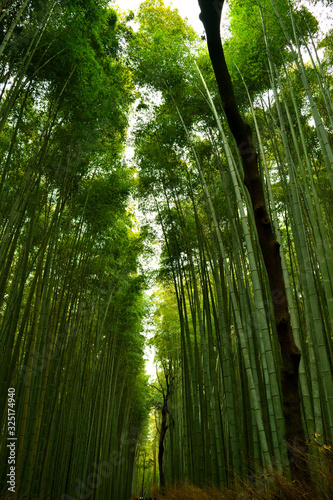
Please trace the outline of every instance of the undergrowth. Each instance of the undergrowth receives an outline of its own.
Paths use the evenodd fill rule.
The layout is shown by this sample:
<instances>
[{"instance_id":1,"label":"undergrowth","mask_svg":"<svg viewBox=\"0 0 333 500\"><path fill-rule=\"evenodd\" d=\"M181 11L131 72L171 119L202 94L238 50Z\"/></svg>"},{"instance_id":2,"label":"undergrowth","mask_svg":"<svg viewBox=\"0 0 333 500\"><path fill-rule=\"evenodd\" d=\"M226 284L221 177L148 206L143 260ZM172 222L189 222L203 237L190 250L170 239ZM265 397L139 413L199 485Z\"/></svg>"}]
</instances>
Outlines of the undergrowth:
<instances>
[{"instance_id":1,"label":"undergrowth","mask_svg":"<svg viewBox=\"0 0 333 500\"><path fill-rule=\"evenodd\" d=\"M189 483L184 483L180 485L171 487L167 487L163 493L156 488L152 488L152 493L157 500L276 500L282 499L289 500L304 500L305 498L311 500L331 500L333 497L333 454L328 446L325 451L315 455L310 455L306 456L306 462L308 470L310 473L308 477L301 480L290 480L280 473L276 471L258 471L252 474L246 479L236 481L232 487L228 488L220 488L207 486L203 487L199 487Z\"/></svg>"}]
</instances>

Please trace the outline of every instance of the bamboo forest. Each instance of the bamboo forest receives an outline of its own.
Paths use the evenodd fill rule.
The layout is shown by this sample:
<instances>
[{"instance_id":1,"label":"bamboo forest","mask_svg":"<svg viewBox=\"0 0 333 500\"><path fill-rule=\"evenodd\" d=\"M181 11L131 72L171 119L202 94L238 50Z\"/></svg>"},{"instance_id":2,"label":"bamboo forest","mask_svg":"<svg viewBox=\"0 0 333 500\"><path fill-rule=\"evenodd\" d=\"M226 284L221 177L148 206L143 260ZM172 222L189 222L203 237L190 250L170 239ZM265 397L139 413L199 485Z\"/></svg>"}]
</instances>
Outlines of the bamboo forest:
<instances>
[{"instance_id":1,"label":"bamboo forest","mask_svg":"<svg viewBox=\"0 0 333 500\"><path fill-rule=\"evenodd\" d=\"M1 383L0 500L220 500L333 499L333 0L132 0L0 0L0 369ZM196 13L198 28L189 20L192 11Z\"/></svg>"}]
</instances>

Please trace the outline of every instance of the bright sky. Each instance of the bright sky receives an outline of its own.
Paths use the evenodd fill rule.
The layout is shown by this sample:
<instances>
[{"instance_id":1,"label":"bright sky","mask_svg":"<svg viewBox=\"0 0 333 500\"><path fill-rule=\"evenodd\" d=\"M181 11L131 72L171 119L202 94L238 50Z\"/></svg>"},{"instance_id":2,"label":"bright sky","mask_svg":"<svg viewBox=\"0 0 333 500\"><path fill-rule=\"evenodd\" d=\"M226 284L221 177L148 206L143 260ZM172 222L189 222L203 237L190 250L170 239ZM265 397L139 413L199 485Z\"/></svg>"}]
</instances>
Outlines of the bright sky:
<instances>
[{"instance_id":1,"label":"bright sky","mask_svg":"<svg viewBox=\"0 0 333 500\"><path fill-rule=\"evenodd\" d=\"M164 4L167 6L171 5L173 8L177 8L183 18L187 18L192 27L200 34L204 33L203 25L199 18L200 9L198 4L198 0L174 0L173 2L169 0L164 0ZM312 13L314 13L319 20L321 29L327 31L332 26L333 18L333 10L330 6L325 8L322 4L313 5L309 0L305 0L303 2ZM135 11L143 0L111 0L111 2L117 5L122 9L126 11L131 10ZM226 0L222 16L222 34L223 32L223 26L228 24L226 17L228 6Z\"/></svg>"},{"instance_id":2,"label":"bright sky","mask_svg":"<svg viewBox=\"0 0 333 500\"><path fill-rule=\"evenodd\" d=\"M176 0L173 2L167 0L163 0L166 6L172 5L173 8L177 8L183 18L187 17L189 22L196 31L200 34L204 31L203 26L199 18L200 9L197 0ZM126 11L131 10L135 11L139 6L142 0L113 0L114 3L118 5L121 9Z\"/></svg>"}]
</instances>

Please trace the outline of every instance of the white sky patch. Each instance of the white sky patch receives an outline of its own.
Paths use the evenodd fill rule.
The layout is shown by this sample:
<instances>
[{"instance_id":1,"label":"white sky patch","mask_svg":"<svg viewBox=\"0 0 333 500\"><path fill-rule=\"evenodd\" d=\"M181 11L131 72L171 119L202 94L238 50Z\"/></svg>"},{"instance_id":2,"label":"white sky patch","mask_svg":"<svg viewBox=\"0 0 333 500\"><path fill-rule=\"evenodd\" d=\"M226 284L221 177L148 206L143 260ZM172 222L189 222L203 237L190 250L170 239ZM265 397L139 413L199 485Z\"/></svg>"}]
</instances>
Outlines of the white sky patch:
<instances>
[{"instance_id":1,"label":"white sky patch","mask_svg":"<svg viewBox=\"0 0 333 500\"><path fill-rule=\"evenodd\" d=\"M181 0L173 2L169 0L164 0L165 6L170 6L177 9L182 17L187 19L189 23L199 35L204 33L203 25L199 18L200 10L198 0ZM309 0L303 0L302 4L306 6L310 12L314 14L319 21L319 27L322 32L327 33L328 29L332 27L333 19L333 10L331 6L325 6L322 4L313 5ZM135 12L139 7L143 0L111 0L110 3L118 6L125 11L133 10ZM223 7L221 29L222 35L227 36L228 30L228 5L226 1Z\"/></svg>"},{"instance_id":2,"label":"white sky patch","mask_svg":"<svg viewBox=\"0 0 333 500\"><path fill-rule=\"evenodd\" d=\"M203 26L199 18L200 9L197 0L182 0L177 2L173 2L166 0L164 1L165 6L171 6L178 9L180 14L183 18L187 18L190 25L200 34L204 31ZM123 10L126 11L132 10L135 12L138 8L142 0L113 0L109 3L117 5Z\"/></svg>"},{"instance_id":3,"label":"white sky patch","mask_svg":"<svg viewBox=\"0 0 333 500\"><path fill-rule=\"evenodd\" d=\"M156 364L154 363L155 351L154 347L152 346L146 346L145 351L144 360L145 358L145 368L146 372L150 377L152 379L156 379Z\"/></svg>"}]
</instances>

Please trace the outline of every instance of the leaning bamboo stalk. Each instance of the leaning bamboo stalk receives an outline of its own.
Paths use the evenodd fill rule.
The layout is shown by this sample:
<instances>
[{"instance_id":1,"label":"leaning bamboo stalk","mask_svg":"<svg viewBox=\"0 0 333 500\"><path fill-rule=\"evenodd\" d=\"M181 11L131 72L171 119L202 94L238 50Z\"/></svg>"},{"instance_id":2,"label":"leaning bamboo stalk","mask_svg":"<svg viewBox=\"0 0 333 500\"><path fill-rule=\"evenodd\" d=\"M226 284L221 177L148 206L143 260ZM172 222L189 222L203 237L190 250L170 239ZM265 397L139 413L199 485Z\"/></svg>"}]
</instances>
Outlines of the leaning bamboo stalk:
<instances>
[{"instance_id":1,"label":"leaning bamboo stalk","mask_svg":"<svg viewBox=\"0 0 333 500\"><path fill-rule=\"evenodd\" d=\"M310 399L309 387L307 382L304 355L300 363L300 382L302 393L307 425L308 425L308 435L313 435L315 431L314 422L316 423L316 427L318 433L322 433L322 421L318 404L318 398ZM285 281L288 286L286 287L287 295L296 342L303 347L303 353L305 348L305 343L301 341L299 334L298 322L294 311L293 300L291 294L289 277L286 269L284 250L281 247L281 257L283 262ZM262 12L261 5L259 4L261 20L263 27L263 32L266 48L271 76L271 83L275 93L275 97L278 103L274 76L273 65L270 55L270 50L266 32L265 22ZM260 134L256 120L255 114L251 102L252 111L253 115L262 156L264 163L269 190L272 208L274 206L274 201L263 146L261 142ZM312 377L313 396L319 395L319 389L315 382L318 376ZM274 208L274 218L276 222L276 229L278 232L280 243L281 241L281 236L279 232L276 212ZM284 144L287 152L288 150L288 142L284 138ZM283 120L280 112L280 123L283 129ZM312 371L317 369L312 362ZM302 128L299 121L298 125L301 132ZM293 127L290 120L291 130L293 131ZM314 415L314 421L312 415Z\"/></svg>"},{"instance_id":2,"label":"leaning bamboo stalk","mask_svg":"<svg viewBox=\"0 0 333 500\"><path fill-rule=\"evenodd\" d=\"M14 19L5 36L0 46L0 58L8 43L17 24L22 16L23 13L28 4L29 0L25 0Z\"/></svg>"},{"instance_id":3,"label":"leaning bamboo stalk","mask_svg":"<svg viewBox=\"0 0 333 500\"><path fill-rule=\"evenodd\" d=\"M305 225L301 211L299 195L296 182L295 169L286 134L284 121L282 117L282 112L279 100L277 94L277 89L273 86L279 116L280 126L280 132L287 160L290 181L293 212L295 224L295 230L300 238L301 264L304 269L302 275L303 279L306 284L305 291L308 295L307 306L308 313L312 314L314 327L311 333L317 345L316 352L322 368L322 377L324 384L324 390L327 407L329 427L332 428L332 409L331 378L331 371L327 355L321 318L320 309L317 297L317 293L314 281L312 269L311 259L306 236L304 229Z\"/></svg>"},{"instance_id":4,"label":"leaning bamboo stalk","mask_svg":"<svg viewBox=\"0 0 333 500\"><path fill-rule=\"evenodd\" d=\"M320 208L320 203L316 187L314 181L309 155L307 148L302 125L301 123L299 110L297 106L293 89L290 80L287 68L285 68L285 73L287 78L289 89L293 104L298 126L297 131L300 136L303 154L305 160L306 172L302 161L301 154L289 111L287 106L285 105L287 116L289 123L289 128L292 134L294 147L297 155L298 163L302 176L306 199L308 202L308 210L311 216L311 224L314 235L313 243L315 246L322 275L326 299L331 325L331 331L333 331L333 291L330 276L333 276L333 260L329 243L329 236L323 219L323 215Z\"/></svg>"},{"instance_id":5,"label":"leaning bamboo stalk","mask_svg":"<svg viewBox=\"0 0 333 500\"><path fill-rule=\"evenodd\" d=\"M332 188L333 190L333 151L328 136L314 100L306 72L306 68L303 60L299 40L297 35L294 17L290 7L290 13L294 36L294 40L297 52L295 50L293 46L290 42L286 34L283 23L275 4L274 0L271 0L272 5L278 21L285 36L301 78L308 98L313 118L315 122L317 131L328 176Z\"/></svg>"},{"instance_id":6,"label":"leaning bamboo stalk","mask_svg":"<svg viewBox=\"0 0 333 500\"><path fill-rule=\"evenodd\" d=\"M8 95L0 111L0 133L1 133L6 123L8 117L14 105L19 93L27 82L24 81L26 71L39 45L47 25L50 20L53 11L57 3L56 0L53 0L42 22L41 30L36 32L33 37L25 55L22 61L20 69L11 87Z\"/></svg>"},{"instance_id":7,"label":"leaning bamboo stalk","mask_svg":"<svg viewBox=\"0 0 333 500\"><path fill-rule=\"evenodd\" d=\"M246 198L246 192L242 193L240 181L240 176L233 157L220 121L218 114L211 96L203 77L198 67L197 67L201 80L203 84L220 133L226 156L236 196L238 209L240 214L242 226L250 267L254 293L256 316L256 322L258 326L259 345L262 346L261 352L261 356L266 384L266 389L269 396L268 403L272 409L272 403L273 401L274 413L274 418L272 414L271 422L274 429L276 421L279 424L276 431L278 435L275 440L276 459L281 463L280 449L277 443L283 439L284 432L284 423L281 409L279 385L276 375L277 371L276 360L275 360L270 339L271 338L267 322L265 308L265 301L261 291L262 287L260 282L252 239L250 233L244 208L242 194ZM236 227L234 232L237 238L238 232ZM251 217L251 211L249 203L248 210ZM252 325L249 331L251 333Z\"/></svg>"},{"instance_id":8,"label":"leaning bamboo stalk","mask_svg":"<svg viewBox=\"0 0 333 500\"><path fill-rule=\"evenodd\" d=\"M300 319L305 323L306 331L310 332L307 336L306 343L300 335L300 340L304 357L303 362L310 367L303 376L307 376L307 371L311 374L309 382L312 391L310 403L312 406L312 411L305 415L312 420L314 415L315 428L314 430L312 421L309 428L315 431L316 428L323 429L322 414L318 374L318 366L315 357L311 332L315 332L315 327L312 314L308 314L304 315L304 311L300 312L300 304L298 307ZM300 237L294 225L294 218L291 216L291 220L294 242L291 242L291 237L288 231L289 252L291 256L291 263L295 260L298 264L300 275L307 277L304 268L302 255L300 255L301 243ZM280 178L286 194L287 206L291 207L293 203L289 191L284 168L280 167ZM309 302L308 295L306 291L302 293L305 305L305 309L311 311L311 303ZM278 165L284 165L276 147L276 158L279 158ZM296 289L302 289L302 281L293 287ZM275 140L271 134L271 140L273 145ZM293 251L294 246L297 257L294 256ZM293 273L294 282L295 284L295 273Z\"/></svg>"},{"instance_id":9,"label":"leaning bamboo stalk","mask_svg":"<svg viewBox=\"0 0 333 500\"><path fill-rule=\"evenodd\" d=\"M239 309L236 299L234 287L231 278L230 272L228 270L227 277L237 325L239 332L242 352L249 384L249 389L254 410L256 417L262 450L264 466L271 467L272 464L269 452L259 403L257 393L255 387L251 365L246 346L246 342L243 328L241 324ZM219 243L222 258L224 259L225 253L215 212L202 170L194 148L181 115L177 107L180 120L181 120L185 129L200 177L207 200L210 208L213 221Z\"/></svg>"},{"instance_id":10,"label":"leaning bamboo stalk","mask_svg":"<svg viewBox=\"0 0 333 500\"><path fill-rule=\"evenodd\" d=\"M273 232L265 203L265 198L258 167L258 157L253 145L251 129L242 118L237 105L229 72L226 64L220 36L220 24L223 2L217 4L209 0L199 0L201 11L201 18L205 26L208 48L216 79L219 89L225 114L241 155L244 172L244 183L249 191L251 198L259 241L268 277L273 304L276 330L280 344L282 357L281 374L282 400L286 431L286 440L289 446L288 458L293 473L297 474L302 468L300 455L294 455L292 449L305 445L305 437L300 408L300 399L298 387L298 371L301 354L293 338L288 308L278 243Z\"/></svg>"},{"instance_id":11,"label":"leaning bamboo stalk","mask_svg":"<svg viewBox=\"0 0 333 500\"><path fill-rule=\"evenodd\" d=\"M283 271L286 288L287 300L291 318L291 322L295 338L297 345L301 345L298 320L294 303L289 275L286 262L285 252L281 244L282 240L281 233L279 227L279 223L272 187L269 175L269 171L263 144L254 108L247 89L246 87L256 132L258 141L260 154L263 162L267 185L269 201L271 209L273 223L277 238L280 244L280 251ZM309 388L305 367L305 361L303 355L300 362L299 373L302 396L302 400L305 407L305 413L307 416L307 424L311 421L311 416L313 413ZM314 427L312 423L308 429L308 435L314 435Z\"/></svg>"}]
</instances>

